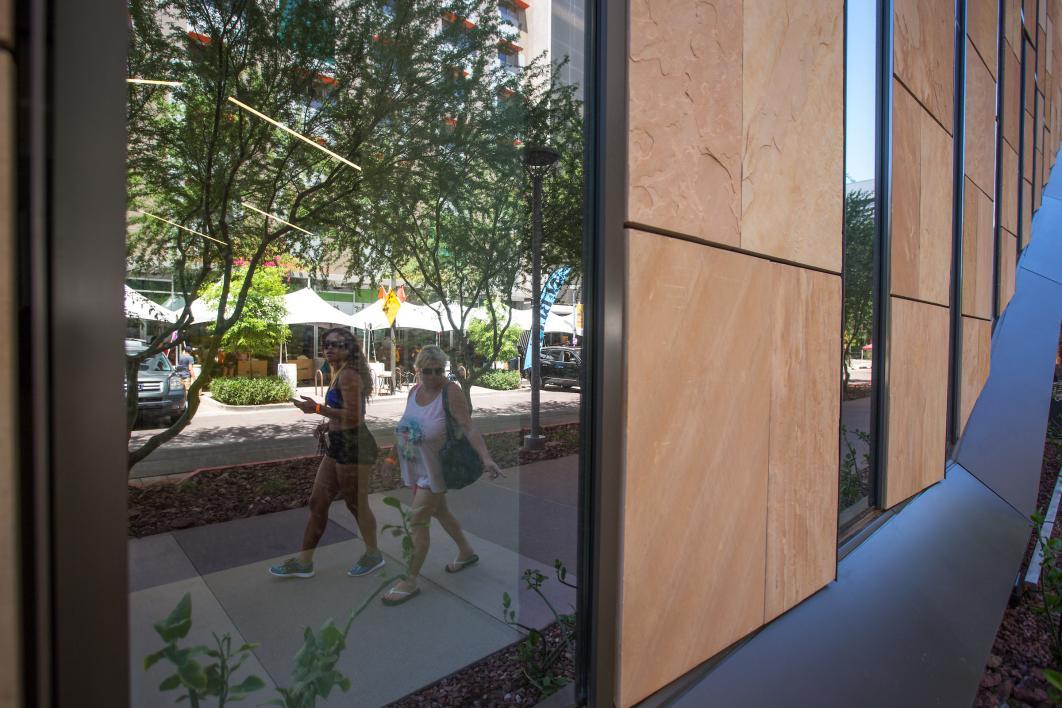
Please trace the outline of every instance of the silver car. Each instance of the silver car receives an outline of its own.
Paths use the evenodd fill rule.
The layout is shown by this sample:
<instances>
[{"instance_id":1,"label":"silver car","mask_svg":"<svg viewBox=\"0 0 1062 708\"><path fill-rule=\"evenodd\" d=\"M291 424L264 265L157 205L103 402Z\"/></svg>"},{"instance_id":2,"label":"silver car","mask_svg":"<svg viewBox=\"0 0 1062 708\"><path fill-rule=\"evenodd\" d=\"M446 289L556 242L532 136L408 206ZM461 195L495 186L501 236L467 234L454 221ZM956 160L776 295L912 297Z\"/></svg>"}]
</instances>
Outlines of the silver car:
<instances>
[{"instance_id":1,"label":"silver car","mask_svg":"<svg viewBox=\"0 0 1062 708\"><path fill-rule=\"evenodd\" d=\"M148 358L140 363L138 374L138 412L141 420L158 420L168 425L173 423L187 408L187 394L184 384L177 371L166 357L160 353ZM138 350L127 339L126 346L127 353L134 353Z\"/></svg>"}]
</instances>

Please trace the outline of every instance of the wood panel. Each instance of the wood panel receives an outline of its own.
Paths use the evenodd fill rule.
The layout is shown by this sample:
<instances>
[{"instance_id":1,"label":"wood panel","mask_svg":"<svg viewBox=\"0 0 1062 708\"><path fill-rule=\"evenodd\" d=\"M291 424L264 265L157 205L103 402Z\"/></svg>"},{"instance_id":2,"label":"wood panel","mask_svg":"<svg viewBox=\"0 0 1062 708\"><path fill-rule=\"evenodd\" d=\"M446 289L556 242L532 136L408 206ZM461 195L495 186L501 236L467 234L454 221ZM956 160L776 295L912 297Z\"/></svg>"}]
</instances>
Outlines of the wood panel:
<instances>
[{"instance_id":1,"label":"wood panel","mask_svg":"<svg viewBox=\"0 0 1062 708\"><path fill-rule=\"evenodd\" d=\"M844 6L842 0L745 0L744 8L742 212L741 241L742 249L840 273L842 254L842 193L836 185L843 182L843 77L844 61L843 22Z\"/></svg>"},{"instance_id":2,"label":"wood panel","mask_svg":"<svg viewBox=\"0 0 1062 708\"><path fill-rule=\"evenodd\" d=\"M1005 17L1005 38L1011 47L1018 47L1021 36L1021 18L1020 14L1021 10L1021 5L1020 0L1006 0Z\"/></svg>"},{"instance_id":3,"label":"wood panel","mask_svg":"<svg viewBox=\"0 0 1062 708\"><path fill-rule=\"evenodd\" d=\"M952 139L898 82L894 82L891 249L892 293L915 299L947 305L949 301L952 213Z\"/></svg>"},{"instance_id":4,"label":"wood panel","mask_svg":"<svg viewBox=\"0 0 1062 708\"><path fill-rule=\"evenodd\" d=\"M1019 56L1012 45L1007 44L1004 48L1004 90L1003 123L1002 131L1004 138L1015 151L1019 148L1019 140L1021 109L1021 68Z\"/></svg>"},{"instance_id":5,"label":"wood panel","mask_svg":"<svg viewBox=\"0 0 1062 708\"><path fill-rule=\"evenodd\" d=\"M974 48L994 78L996 70L997 54L998 0L968 0L967 9L967 26L968 36L972 41ZM970 57L966 59L969 64Z\"/></svg>"},{"instance_id":6,"label":"wood panel","mask_svg":"<svg viewBox=\"0 0 1062 708\"><path fill-rule=\"evenodd\" d=\"M1000 294L1000 314L1004 311L1014 293L1016 281L1016 247L1017 239L1015 235L1004 230L1001 233L1000 256L1000 276L999 280Z\"/></svg>"},{"instance_id":7,"label":"wood panel","mask_svg":"<svg viewBox=\"0 0 1062 708\"><path fill-rule=\"evenodd\" d=\"M765 620L770 621L829 583L835 577L838 503L838 418L841 400L836 376L841 366L841 278L785 265L775 265L772 276L775 300L771 373L771 419L770 430Z\"/></svg>"},{"instance_id":8,"label":"wood panel","mask_svg":"<svg viewBox=\"0 0 1062 708\"><path fill-rule=\"evenodd\" d=\"M950 134L952 124L955 43L954 38L954 4L937 0L894 0L894 71L896 76Z\"/></svg>"},{"instance_id":9,"label":"wood panel","mask_svg":"<svg viewBox=\"0 0 1062 708\"><path fill-rule=\"evenodd\" d=\"M885 507L892 507L943 478L945 462L949 342L949 308L892 297L890 303L889 364L887 466L885 485Z\"/></svg>"},{"instance_id":10,"label":"wood panel","mask_svg":"<svg viewBox=\"0 0 1062 708\"><path fill-rule=\"evenodd\" d=\"M1018 161L1017 152L1008 145L1004 143L1001 147L1002 169L1000 194L1001 204L1001 215L1000 219L1001 225L1012 233L1016 233L1018 228L1019 211L1018 194Z\"/></svg>"},{"instance_id":11,"label":"wood panel","mask_svg":"<svg viewBox=\"0 0 1062 708\"><path fill-rule=\"evenodd\" d=\"M626 469L620 614L619 705L627 706L637 702L762 624L764 615L766 527L772 314L775 303L774 265L763 259L633 230L629 233L627 351Z\"/></svg>"},{"instance_id":12,"label":"wood panel","mask_svg":"<svg viewBox=\"0 0 1062 708\"><path fill-rule=\"evenodd\" d=\"M964 189L962 295L962 314L987 319L992 318L993 258L993 202L967 177Z\"/></svg>"},{"instance_id":13,"label":"wood panel","mask_svg":"<svg viewBox=\"0 0 1062 708\"><path fill-rule=\"evenodd\" d=\"M988 69L974 51L972 43L968 41L968 53L966 77L966 105L964 138L965 144L965 172L986 194L992 194L994 190L995 166L995 139L996 83Z\"/></svg>"},{"instance_id":14,"label":"wood panel","mask_svg":"<svg viewBox=\"0 0 1062 708\"><path fill-rule=\"evenodd\" d=\"M1028 100L1027 109L1023 115L1024 125L1024 141L1022 147L1023 162L1022 165L1022 173L1023 179L1031 181L1032 177L1033 155L1032 156L1033 148L1034 124L1032 111L1033 107L1033 98L1034 94L1030 91L1028 95Z\"/></svg>"},{"instance_id":15,"label":"wood panel","mask_svg":"<svg viewBox=\"0 0 1062 708\"><path fill-rule=\"evenodd\" d=\"M1021 221L1022 231L1021 233L1022 249L1028 244L1031 237L1032 194L1032 186L1030 180L1024 180L1021 201Z\"/></svg>"},{"instance_id":16,"label":"wood panel","mask_svg":"<svg viewBox=\"0 0 1062 708\"><path fill-rule=\"evenodd\" d=\"M632 0L630 7L630 43L628 63L628 220L735 247L740 244L742 125L742 15L741 2L720 3L717 8L677 0Z\"/></svg>"},{"instance_id":17,"label":"wood panel","mask_svg":"<svg viewBox=\"0 0 1062 708\"><path fill-rule=\"evenodd\" d=\"M962 317L962 369L961 374L959 431L963 430L968 419L989 375L992 331L992 322L974 318Z\"/></svg>"}]
</instances>

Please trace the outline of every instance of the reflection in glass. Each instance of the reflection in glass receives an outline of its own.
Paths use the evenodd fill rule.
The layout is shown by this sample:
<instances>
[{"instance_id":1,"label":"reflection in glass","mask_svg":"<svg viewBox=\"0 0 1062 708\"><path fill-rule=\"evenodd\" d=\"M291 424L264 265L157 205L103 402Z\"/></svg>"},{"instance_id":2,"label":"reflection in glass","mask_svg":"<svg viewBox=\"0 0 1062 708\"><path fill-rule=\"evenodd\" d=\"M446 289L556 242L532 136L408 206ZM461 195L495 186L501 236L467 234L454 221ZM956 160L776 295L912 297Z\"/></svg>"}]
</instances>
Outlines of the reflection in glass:
<instances>
[{"instance_id":1,"label":"reflection in glass","mask_svg":"<svg viewBox=\"0 0 1062 708\"><path fill-rule=\"evenodd\" d=\"M413 704L532 703L573 678L576 555L583 333L583 138L581 14L572 2L377 0L130 0L127 284L155 304L128 314L126 384L130 438L130 555L132 704L142 706L280 699L291 705L380 705L400 699L517 641L529 642L511 661L511 686L473 669L454 688L410 699ZM532 238L532 190L525 164L528 145L550 146L560 158L541 181L541 241ZM150 386L158 368L178 404L164 409ZM534 410L545 440L541 450L521 447ZM543 288L535 303L532 264L540 262ZM550 39L557 8L568 31ZM539 399L530 395L532 372L543 383Z\"/></svg>"},{"instance_id":2,"label":"reflection in glass","mask_svg":"<svg viewBox=\"0 0 1062 708\"><path fill-rule=\"evenodd\" d=\"M872 337L875 311L874 272L876 235L875 212L875 115L877 107L876 87L876 2L865 0L847 4L846 109L846 177L844 210L844 319L842 337L843 350L839 510L842 528L873 505L875 483L872 458L872 391L875 355Z\"/></svg>"}]
</instances>

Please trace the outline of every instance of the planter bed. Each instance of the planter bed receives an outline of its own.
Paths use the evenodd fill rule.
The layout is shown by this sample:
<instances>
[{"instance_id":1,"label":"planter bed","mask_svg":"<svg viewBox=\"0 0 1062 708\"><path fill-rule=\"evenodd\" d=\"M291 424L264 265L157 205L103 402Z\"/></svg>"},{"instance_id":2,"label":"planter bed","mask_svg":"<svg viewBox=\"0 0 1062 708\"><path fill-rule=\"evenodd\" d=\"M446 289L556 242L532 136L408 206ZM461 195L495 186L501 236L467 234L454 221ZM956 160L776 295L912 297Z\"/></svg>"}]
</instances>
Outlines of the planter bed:
<instances>
[{"instance_id":1,"label":"planter bed","mask_svg":"<svg viewBox=\"0 0 1062 708\"><path fill-rule=\"evenodd\" d=\"M1044 667L1058 669L1051 652L1051 639L1035 611L1042 603L1038 588L1030 588L1013 597L1011 605L1006 609L986 666L974 704L975 708L995 708L1006 705L1010 708L1045 707L1056 705L1049 701L1048 685L1043 674ZM1062 434L1062 419L1056 411L1058 405L1052 405L1055 416L1049 426L1048 437L1045 442L1037 509L1046 510L1050 501L1062 463L1062 446L1058 437ZM1023 580L1036 542L1036 535L1032 533L1021 569ZM1061 512L1051 535L1055 538L1062 536L1062 513ZM1056 368L1056 382L1062 378L1062 369Z\"/></svg>"},{"instance_id":2,"label":"planter bed","mask_svg":"<svg viewBox=\"0 0 1062 708\"><path fill-rule=\"evenodd\" d=\"M532 706L545 697L524 674L516 652L519 642L502 649L487 657L389 705L389 708L449 707L454 706L477 708L492 706ZM567 677L570 682L574 680L574 660L566 651L555 670L555 675ZM543 632L543 638L549 647L558 647L563 640L555 623Z\"/></svg>"},{"instance_id":3,"label":"planter bed","mask_svg":"<svg viewBox=\"0 0 1062 708\"><path fill-rule=\"evenodd\" d=\"M319 455L287 460L237 465L206 470L193 474L179 483L159 484L143 487L130 486L128 492L128 532L130 537L142 537L180 529L200 526L302 507L306 505L320 460ZM579 425L573 423L542 428L547 440L544 450L529 452L520 450L525 430L491 433L484 436L491 454L502 469L575 454L579 451ZM369 483L369 493L389 491L402 486L398 466L391 454L391 448L382 448Z\"/></svg>"}]
</instances>

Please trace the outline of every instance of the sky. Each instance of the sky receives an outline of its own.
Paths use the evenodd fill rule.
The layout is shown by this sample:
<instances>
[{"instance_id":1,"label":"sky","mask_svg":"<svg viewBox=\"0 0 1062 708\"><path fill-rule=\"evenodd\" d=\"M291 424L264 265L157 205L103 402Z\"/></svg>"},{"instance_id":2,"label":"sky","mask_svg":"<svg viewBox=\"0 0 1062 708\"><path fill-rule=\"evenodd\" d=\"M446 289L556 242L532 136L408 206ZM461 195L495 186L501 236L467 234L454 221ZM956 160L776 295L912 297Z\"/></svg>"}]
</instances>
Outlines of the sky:
<instances>
[{"instance_id":1,"label":"sky","mask_svg":"<svg viewBox=\"0 0 1062 708\"><path fill-rule=\"evenodd\" d=\"M853 181L860 181L873 178L875 174L874 145L875 141L876 79L875 70L876 34L875 30L877 0L849 0L847 6L848 24L846 78L846 161L845 170L847 178Z\"/></svg>"}]
</instances>

